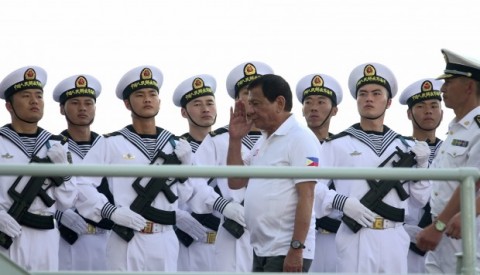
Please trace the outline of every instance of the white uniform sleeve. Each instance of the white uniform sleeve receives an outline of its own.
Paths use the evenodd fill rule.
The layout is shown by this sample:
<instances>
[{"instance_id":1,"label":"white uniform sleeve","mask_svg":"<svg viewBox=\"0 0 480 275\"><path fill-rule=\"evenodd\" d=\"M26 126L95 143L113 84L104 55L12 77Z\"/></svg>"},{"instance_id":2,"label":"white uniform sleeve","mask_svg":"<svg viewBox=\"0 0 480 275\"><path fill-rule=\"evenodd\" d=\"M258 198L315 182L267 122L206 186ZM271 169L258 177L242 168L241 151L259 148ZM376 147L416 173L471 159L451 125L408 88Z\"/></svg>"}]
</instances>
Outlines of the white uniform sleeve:
<instances>
[{"instance_id":1,"label":"white uniform sleeve","mask_svg":"<svg viewBox=\"0 0 480 275\"><path fill-rule=\"evenodd\" d=\"M409 199L413 206L422 208L421 207L425 206L428 201L429 201L431 193L431 184L430 180L422 180L418 181L408 181L404 186L404 187L409 194L410 195ZM415 146L415 143L412 143L412 146ZM412 148L411 146L410 149Z\"/></svg>"},{"instance_id":2,"label":"white uniform sleeve","mask_svg":"<svg viewBox=\"0 0 480 275\"><path fill-rule=\"evenodd\" d=\"M75 203L77 199L78 193L75 182L72 177L66 177L64 183L57 187L53 187L53 195L56 202L56 206L57 210L63 211L72 207ZM62 146L64 146L66 152L68 152L68 143L66 143Z\"/></svg>"},{"instance_id":3,"label":"white uniform sleeve","mask_svg":"<svg viewBox=\"0 0 480 275\"><path fill-rule=\"evenodd\" d=\"M101 183L103 177L96 177L80 176L75 178L79 194L78 195L78 199L75 205L81 215L98 223L102 219L101 212L102 208L108 201L108 199L96 189ZM106 156L106 139L102 138L93 146L85 157L83 163L86 164L95 164L102 165L107 161L103 158Z\"/></svg>"},{"instance_id":4,"label":"white uniform sleeve","mask_svg":"<svg viewBox=\"0 0 480 275\"><path fill-rule=\"evenodd\" d=\"M410 181L406 184L408 184L408 188L407 192L410 194L410 198L409 198L412 204L416 207L423 207L429 201L431 193L431 184L429 180L420 180L420 181L413 182L415 181Z\"/></svg>"},{"instance_id":5,"label":"white uniform sleeve","mask_svg":"<svg viewBox=\"0 0 480 275\"><path fill-rule=\"evenodd\" d=\"M77 187L79 191L78 198L76 205L75 205L80 214L86 218L90 219L96 222L98 222L102 219L101 212L104 206L108 201L108 200L104 195L99 192L93 184L83 183L78 183Z\"/></svg>"},{"instance_id":6,"label":"white uniform sleeve","mask_svg":"<svg viewBox=\"0 0 480 275\"><path fill-rule=\"evenodd\" d=\"M184 201L190 208L193 212L201 214L209 213L213 213L213 207L215 202L220 196L215 192L213 188L208 185L205 179L195 178L191 178L179 186L179 193L181 197L181 201Z\"/></svg>"},{"instance_id":7,"label":"white uniform sleeve","mask_svg":"<svg viewBox=\"0 0 480 275\"><path fill-rule=\"evenodd\" d=\"M332 206L334 198L337 192L328 188L328 184L330 180L319 180L315 187L315 202L314 207L316 218L321 218L330 214L334 209Z\"/></svg>"},{"instance_id":8,"label":"white uniform sleeve","mask_svg":"<svg viewBox=\"0 0 480 275\"><path fill-rule=\"evenodd\" d=\"M338 193L334 190L330 190L328 186L330 179L321 179L316 183L315 194L315 203L314 207L315 209L316 217L319 218L329 215L334 209L332 206L334 197ZM334 142L325 142L319 149L319 169L330 167L334 167L335 153L334 146Z\"/></svg>"},{"instance_id":9,"label":"white uniform sleeve","mask_svg":"<svg viewBox=\"0 0 480 275\"><path fill-rule=\"evenodd\" d=\"M73 178L70 178L72 179L66 181L61 185L57 187L54 187L53 194L54 197L56 202L56 206L57 210L63 211L70 208L74 205L77 200L78 194L78 190L73 180Z\"/></svg>"},{"instance_id":10,"label":"white uniform sleeve","mask_svg":"<svg viewBox=\"0 0 480 275\"><path fill-rule=\"evenodd\" d=\"M217 160L215 144L212 137L209 135L207 135L198 148L193 156L193 161L192 161L194 165L216 165L216 158Z\"/></svg>"}]
</instances>

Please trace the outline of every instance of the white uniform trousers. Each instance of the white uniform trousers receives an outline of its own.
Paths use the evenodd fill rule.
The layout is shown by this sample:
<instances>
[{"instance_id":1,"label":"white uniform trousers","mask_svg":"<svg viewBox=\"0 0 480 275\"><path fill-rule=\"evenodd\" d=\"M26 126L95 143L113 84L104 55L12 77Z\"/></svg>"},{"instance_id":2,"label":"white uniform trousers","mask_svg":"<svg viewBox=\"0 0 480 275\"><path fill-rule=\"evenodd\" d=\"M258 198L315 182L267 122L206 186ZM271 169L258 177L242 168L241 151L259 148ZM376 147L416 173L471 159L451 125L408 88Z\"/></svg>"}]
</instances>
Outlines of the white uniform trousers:
<instances>
[{"instance_id":1,"label":"white uniform trousers","mask_svg":"<svg viewBox=\"0 0 480 275\"><path fill-rule=\"evenodd\" d=\"M407 261L408 261L408 273L413 274L422 274L426 272L425 269L425 256L422 256L414 252L409 249Z\"/></svg>"},{"instance_id":2,"label":"white uniform trousers","mask_svg":"<svg viewBox=\"0 0 480 275\"><path fill-rule=\"evenodd\" d=\"M308 272L322 272L335 273L336 269L336 261L337 257L335 241L336 233L321 233L320 231L316 231L315 240L315 255L310 268Z\"/></svg>"},{"instance_id":3,"label":"white uniform trousers","mask_svg":"<svg viewBox=\"0 0 480 275\"><path fill-rule=\"evenodd\" d=\"M194 241L188 248L181 243L180 244L178 262L178 271L195 271L202 272L213 271L214 255L214 243L211 244L199 241Z\"/></svg>"},{"instance_id":4,"label":"white uniform trousers","mask_svg":"<svg viewBox=\"0 0 480 275\"><path fill-rule=\"evenodd\" d=\"M354 234L343 222L336 235L337 257L336 272L343 273L363 273L367 274L378 273L403 274L407 274L407 258L410 240L408 235L402 226L385 229L377 229L363 228Z\"/></svg>"},{"instance_id":5,"label":"white uniform trousers","mask_svg":"<svg viewBox=\"0 0 480 275\"><path fill-rule=\"evenodd\" d=\"M217 232L217 236L215 244L215 258L214 271L221 272L251 272L253 264L253 248L250 243L250 233L246 228L243 235L238 239L232 236L221 224Z\"/></svg>"},{"instance_id":6,"label":"white uniform trousers","mask_svg":"<svg viewBox=\"0 0 480 275\"><path fill-rule=\"evenodd\" d=\"M128 242L119 237L116 233L112 232L107 242L107 269L114 271L157 271L176 272L179 249L179 242L171 226L167 226L171 229L160 232L151 234L147 234L136 232L133 238Z\"/></svg>"},{"instance_id":7,"label":"white uniform trousers","mask_svg":"<svg viewBox=\"0 0 480 275\"><path fill-rule=\"evenodd\" d=\"M106 259L106 248L108 237L111 231L110 230L106 230L101 233L93 234L85 234L79 235L77 240L72 246L62 238L60 238L59 257L59 270L88 271L103 271L107 270Z\"/></svg>"},{"instance_id":8,"label":"white uniform trousers","mask_svg":"<svg viewBox=\"0 0 480 275\"><path fill-rule=\"evenodd\" d=\"M20 236L14 239L12 244L8 250L0 246L0 251L15 263L29 271L58 271L58 265L59 237L59 232L56 228L48 230L33 229L33 228L22 226L22 232Z\"/></svg>"}]
</instances>

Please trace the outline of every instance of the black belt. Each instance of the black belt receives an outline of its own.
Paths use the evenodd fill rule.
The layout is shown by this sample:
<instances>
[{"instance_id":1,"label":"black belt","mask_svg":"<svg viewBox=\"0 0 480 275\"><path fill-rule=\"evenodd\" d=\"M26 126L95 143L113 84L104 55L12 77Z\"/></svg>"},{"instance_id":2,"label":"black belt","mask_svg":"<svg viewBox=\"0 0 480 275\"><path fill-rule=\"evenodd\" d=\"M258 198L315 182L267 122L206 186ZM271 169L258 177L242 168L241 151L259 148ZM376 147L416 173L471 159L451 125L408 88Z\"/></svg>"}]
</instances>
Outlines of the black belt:
<instances>
[{"instance_id":1,"label":"black belt","mask_svg":"<svg viewBox=\"0 0 480 275\"><path fill-rule=\"evenodd\" d=\"M54 223L54 219L53 215L41 215L35 214L28 212L26 212L23 216L19 223L20 224L31 228L38 229L51 229L55 228Z\"/></svg>"}]
</instances>

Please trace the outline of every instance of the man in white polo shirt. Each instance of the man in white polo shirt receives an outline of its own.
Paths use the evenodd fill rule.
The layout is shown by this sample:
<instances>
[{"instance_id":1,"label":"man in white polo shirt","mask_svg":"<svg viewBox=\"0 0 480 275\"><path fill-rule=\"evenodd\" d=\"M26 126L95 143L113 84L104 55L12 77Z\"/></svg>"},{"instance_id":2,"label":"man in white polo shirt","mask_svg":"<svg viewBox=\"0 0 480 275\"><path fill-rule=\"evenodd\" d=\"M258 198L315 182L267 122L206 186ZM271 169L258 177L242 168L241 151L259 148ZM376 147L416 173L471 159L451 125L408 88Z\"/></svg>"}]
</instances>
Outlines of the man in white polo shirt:
<instances>
[{"instance_id":1,"label":"man in white polo shirt","mask_svg":"<svg viewBox=\"0 0 480 275\"><path fill-rule=\"evenodd\" d=\"M239 189L247 186L245 196L245 212L246 224L250 231L250 238L254 251L252 272L307 272L313 259L315 248L315 217L313 211L315 179L299 179L279 178L275 179L239 178L229 178L229 187L233 189ZM292 106L292 94L289 84L279 75L267 74L256 79L249 84L248 109L242 101L237 101L230 117L230 134L227 161L228 165L274 166L279 168L289 166L301 167L318 166L319 153L316 137L310 130L300 125L291 112ZM252 149L244 161L241 154L242 138L250 131L252 124L262 130L262 136Z\"/></svg>"}]
</instances>

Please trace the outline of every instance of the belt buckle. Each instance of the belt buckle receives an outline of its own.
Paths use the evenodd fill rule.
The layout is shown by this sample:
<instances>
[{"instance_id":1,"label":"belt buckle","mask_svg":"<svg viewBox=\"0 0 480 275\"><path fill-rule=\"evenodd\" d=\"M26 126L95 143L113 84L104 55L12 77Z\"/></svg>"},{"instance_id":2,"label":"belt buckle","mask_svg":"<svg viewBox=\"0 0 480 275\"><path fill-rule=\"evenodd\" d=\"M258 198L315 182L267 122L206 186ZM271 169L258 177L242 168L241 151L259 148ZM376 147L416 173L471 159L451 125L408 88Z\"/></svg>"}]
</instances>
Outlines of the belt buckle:
<instances>
[{"instance_id":1,"label":"belt buckle","mask_svg":"<svg viewBox=\"0 0 480 275\"><path fill-rule=\"evenodd\" d=\"M88 223L87 224L87 234L96 234L96 228L95 226Z\"/></svg>"},{"instance_id":2,"label":"belt buckle","mask_svg":"<svg viewBox=\"0 0 480 275\"><path fill-rule=\"evenodd\" d=\"M150 221L147 221L146 226L139 232L143 233L148 234L154 233L153 232L154 223Z\"/></svg>"},{"instance_id":3,"label":"belt buckle","mask_svg":"<svg viewBox=\"0 0 480 275\"><path fill-rule=\"evenodd\" d=\"M376 229L384 229L384 221L385 221L383 217L375 217L375 219L373 223L373 227L371 228Z\"/></svg>"},{"instance_id":4,"label":"belt buckle","mask_svg":"<svg viewBox=\"0 0 480 275\"><path fill-rule=\"evenodd\" d=\"M214 231L210 232L205 233L207 234L206 243L210 244L214 244L216 239L216 234L218 234Z\"/></svg>"}]
</instances>

